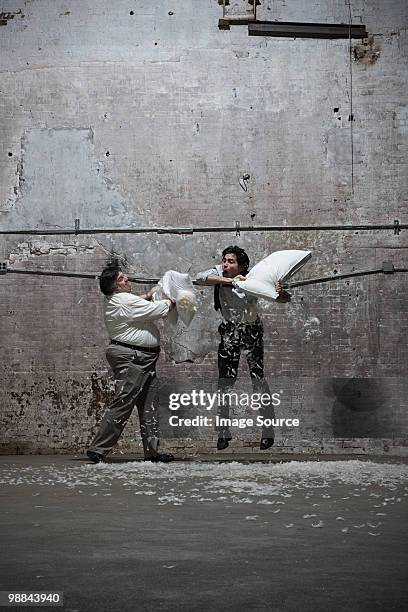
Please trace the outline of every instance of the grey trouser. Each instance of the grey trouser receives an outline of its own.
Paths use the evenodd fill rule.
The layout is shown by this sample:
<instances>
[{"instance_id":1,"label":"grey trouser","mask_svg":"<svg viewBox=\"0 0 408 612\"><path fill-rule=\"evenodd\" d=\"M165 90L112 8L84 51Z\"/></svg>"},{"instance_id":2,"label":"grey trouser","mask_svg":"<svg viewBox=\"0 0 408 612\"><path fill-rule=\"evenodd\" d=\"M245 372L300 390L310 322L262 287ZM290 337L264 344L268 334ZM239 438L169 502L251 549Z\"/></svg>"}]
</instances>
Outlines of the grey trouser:
<instances>
[{"instance_id":1,"label":"grey trouser","mask_svg":"<svg viewBox=\"0 0 408 612\"><path fill-rule=\"evenodd\" d=\"M136 404L138 409L141 435L145 456L149 457L157 455L159 443L158 432L158 388L155 368L160 352L152 352L111 344L106 351L106 356L115 378L115 395L102 420L96 435L90 446L89 450L104 456L109 453L118 440Z\"/></svg>"}]
</instances>

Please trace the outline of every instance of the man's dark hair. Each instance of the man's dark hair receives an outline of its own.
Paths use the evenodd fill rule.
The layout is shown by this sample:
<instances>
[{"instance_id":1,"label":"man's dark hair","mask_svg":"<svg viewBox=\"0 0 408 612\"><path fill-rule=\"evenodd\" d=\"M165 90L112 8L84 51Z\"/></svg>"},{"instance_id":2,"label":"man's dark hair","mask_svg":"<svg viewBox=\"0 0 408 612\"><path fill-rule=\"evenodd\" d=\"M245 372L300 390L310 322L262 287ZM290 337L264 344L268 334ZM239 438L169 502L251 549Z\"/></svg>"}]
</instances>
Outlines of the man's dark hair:
<instances>
[{"instance_id":1,"label":"man's dark hair","mask_svg":"<svg viewBox=\"0 0 408 612\"><path fill-rule=\"evenodd\" d=\"M223 259L227 254L234 254L236 257L238 265L243 268L242 273L244 275L248 272L249 266L250 261L248 256L245 251L241 248L237 246L228 246L223 250L222 255Z\"/></svg>"},{"instance_id":2,"label":"man's dark hair","mask_svg":"<svg viewBox=\"0 0 408 612\"><path fill-rule=\"evenodd\" d=\"M117 283L117 278L120 271L120 268L118 260L113 260L104 268L99 278L100 289L103 294L107 296L112 295Z\"/></svg>"}]
</instances>

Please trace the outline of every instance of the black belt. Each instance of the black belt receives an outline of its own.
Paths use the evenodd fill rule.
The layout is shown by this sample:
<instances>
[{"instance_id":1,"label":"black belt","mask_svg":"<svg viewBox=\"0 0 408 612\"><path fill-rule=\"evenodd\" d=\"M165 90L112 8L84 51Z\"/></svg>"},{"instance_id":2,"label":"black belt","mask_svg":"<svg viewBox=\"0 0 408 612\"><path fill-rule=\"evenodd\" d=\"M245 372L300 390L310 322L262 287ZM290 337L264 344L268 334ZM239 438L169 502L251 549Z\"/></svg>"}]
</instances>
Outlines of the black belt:
<instances>
[{"instance_id":1,"label":"black belt","mask_svg":"<svg viewBox=\"0 0 408 612\"><path fill-rule=\"evenodd\" d=\"M111 339L111 344L113 344L121 346L135 350L138 350L150 353L159 353L160 351L160 346L156 347L147 347L127 344L116 340Z\"/></svg>"}]
</instances>

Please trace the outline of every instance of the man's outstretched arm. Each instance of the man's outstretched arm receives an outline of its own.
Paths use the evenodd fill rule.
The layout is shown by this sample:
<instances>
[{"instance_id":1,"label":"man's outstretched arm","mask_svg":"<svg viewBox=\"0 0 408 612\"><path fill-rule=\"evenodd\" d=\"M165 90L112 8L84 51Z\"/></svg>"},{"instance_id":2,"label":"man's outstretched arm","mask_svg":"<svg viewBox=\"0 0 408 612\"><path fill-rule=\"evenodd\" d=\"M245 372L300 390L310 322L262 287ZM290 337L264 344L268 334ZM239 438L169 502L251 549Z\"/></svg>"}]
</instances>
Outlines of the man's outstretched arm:
<instances>
[{"instance_id":1,"label":"man's outstretched arm","mask_svg":"<svg viewBox=\"0 0 408 612\"><path fill-rule=\"evenodd\" d=\"M220 265L219 269L215 268L215 267L210 269L203 272L198 273L196 277L196 283L199 285L205 285L210 286L219 285L232 286L233 281L238 280L245 280L245 277L241 275L238 275L234 278L229 278L222 276L222 268Z\"/></svg>"},{"instance_id":2,"label":"man's outstretched arm","mask_svg":"<svg viewBox=\"0 0 408 612\"><path fill-rule=\"evenodd\" d=\"M243 280L247 277L240 275L235 276L237 277L231 278L214 275L209 275L206 280L206 284L211 286L214 285L227 285L231 286L232 285L234 281Z\"/></svg>"}]
</instances>

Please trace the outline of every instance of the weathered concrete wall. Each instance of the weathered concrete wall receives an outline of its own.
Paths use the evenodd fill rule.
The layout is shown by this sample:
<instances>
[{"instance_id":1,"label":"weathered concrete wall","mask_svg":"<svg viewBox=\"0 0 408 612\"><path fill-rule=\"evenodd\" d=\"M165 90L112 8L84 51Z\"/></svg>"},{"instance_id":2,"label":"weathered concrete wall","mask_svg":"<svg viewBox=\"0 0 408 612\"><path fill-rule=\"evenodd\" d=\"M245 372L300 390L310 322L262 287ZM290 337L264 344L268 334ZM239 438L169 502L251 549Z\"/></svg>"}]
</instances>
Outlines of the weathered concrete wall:
<instances>
[{"instance_id":1,"label":"weathered concrete wall","mask_svg":"<svg viewBox=\"0 0 408 612\"><path fill-rule=\"evenodd\" d=\"M195 226L269 224L390 223L407 218L407 37L408 5L399 1L360 0L350 3L353 22L366 24L369 40L352 42L351 59L348 40L300 40L248 37L245 25L220 32L216 25L223 12L216 0L115 2L3 0L0 12L0 223L2 229L69 227L80 217L82 227ZM370 276L296 289L292 304L264 306L266 370L272 389L283 393L277 416L300 416L302 426L277 433L277 452L310 451L404 453L407 437L407 275ZM65 452L84 449L110 395L111 381L103 356L107 338L101 320L101 301L95 281L10 275L0 276L0 313L3 383L1 391L2 452ZM385 259L407 266L407 234L380 231L322 232L169 235L2 236L0 258L19 268L99 272L109 252L126 255L130 272L147 277L159 276L169 268L195 273L217 261L222 247L234 242L247 249L253 263L280 248L311 248L314 257L301 275L307 277L379 267ZM204 288L199 292L200 311L189 330L163 328L163 352L159 365L163 403L162 426L167 447L190 453L214 449L215 435L211 428L172 430L168 424L168 393L203 388L214 391L216 382L217 316L213 314L211 290ZM315 2L264 0L258 10L258 19L349 23L349 5L343 0ZM259 429L238 430L231 450L252 452L257 447ZM117 452L140 451L136 416L130 420ZM246 366L243 362L237 390L249 390ZM251 176L246 194L237 181L246 172ZM233 2L230 10L247 11L249 4Z\"/></svg>"}]
</instances>

